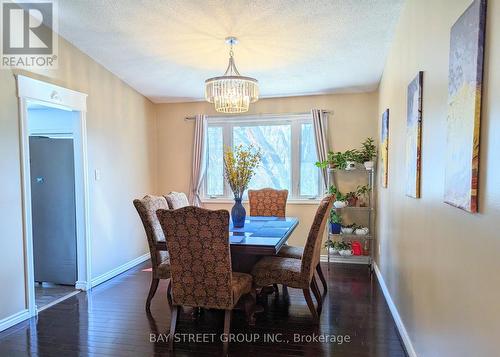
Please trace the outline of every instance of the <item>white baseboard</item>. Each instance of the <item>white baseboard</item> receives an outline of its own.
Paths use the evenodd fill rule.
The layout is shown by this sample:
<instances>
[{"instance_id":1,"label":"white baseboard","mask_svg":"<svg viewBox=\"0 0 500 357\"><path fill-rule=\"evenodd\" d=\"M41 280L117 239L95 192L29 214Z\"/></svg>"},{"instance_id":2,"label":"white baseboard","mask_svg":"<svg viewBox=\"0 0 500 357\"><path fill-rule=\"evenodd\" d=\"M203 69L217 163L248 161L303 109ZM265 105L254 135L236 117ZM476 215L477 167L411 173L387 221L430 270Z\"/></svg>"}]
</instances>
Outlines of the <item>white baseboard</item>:
<instances>
[{"instance_id":1,"label":"white baseboard","mask_svg":"<svg viewBox=\"0 0 500 357\"><path fill-rule=\"evenodd\" d=\"M71 297L81 292L77 290L63 296L60 298L55 300L44 306L40 308L37 308L37 314L44 310L49 308Z\"/></svg>"},{"instance_id":2,"label":"white baseboard","mask_svg":"<svg viewBox=\"0 0 500 357\"><path fill-rule=\"evenodd\" d=\"M91 280L91 286L92 288L118 275L149 259L150 259L150 253L147 253L134 259L128 262L97 277Z\"/></svg>"},{"instance_id":3,"label":"white baseboard","mask_svg":"<svg viewBox=\"0 0 500 357\"><path fill-rule=\"evenodd\" d=\"M5 330L31 317L28 309L25 309L7 317L1 320L0 321L0 332Z\"/></svg>"},{"instance_id":4,"label":"white baseboard","mask_svg":"<svg viewBox=\"0 0 500 357\"><path fill-rule=\"evenodd\" d=\"M407 352L410 357L417 357L417 355L406 329L400 316L396 306L393 301L380 271L376 263L374 263L374 270L385 298L397 327L404 344Z\"/></svg>"},{"instance_id":5,"label":"white baseboard","mask_svg":"<svg viewBox=\"0 0 500 357\"><path fill-rule=\"evenodd\" d=\"M82 290L82 291L86 291L90 289L90 284L86 281L76 281L75 285L75 289Z\"/></svg>"}]
</instances>

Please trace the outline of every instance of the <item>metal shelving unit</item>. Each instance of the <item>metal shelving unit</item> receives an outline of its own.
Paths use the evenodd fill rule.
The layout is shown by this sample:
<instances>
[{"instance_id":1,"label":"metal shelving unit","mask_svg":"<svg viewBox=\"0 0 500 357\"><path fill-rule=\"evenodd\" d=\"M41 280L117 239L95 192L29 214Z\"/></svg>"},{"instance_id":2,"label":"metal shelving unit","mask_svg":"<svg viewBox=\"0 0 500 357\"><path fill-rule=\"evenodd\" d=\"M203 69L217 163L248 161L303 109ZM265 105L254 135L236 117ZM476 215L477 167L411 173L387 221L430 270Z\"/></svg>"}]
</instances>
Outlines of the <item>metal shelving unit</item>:
<instances>
[{"instance_id":1,"label":"metal shelving unit","mask_svg":"<svg viewBox=\"0 0 500 357\"><path fill-rule=\"evenodd\" d=\"M368 202L366 207L355 207L349 206L342 208L332 208L340 214L346 213L349 215L363 215L368 227L369 231L367 235L346 234L328 234L328 241L359 241L362 245L367 255L354 256L343 256L332 254L330 246L327 249L327 254L328 262L359 264L367 264L372 272L373 270L374 249L375 227L375 209L374 205L375 201L374 191L375 175L375 169L368 170L363 167L352 170L344 170L328 169L328 187L332 186L337 187L337 173L342 172L345 181L345 175L354 175L362 173L366 173L366 183L370 190L368 197ZM368 246L367 250L364 248ZM327 266L329 270L330 265Z\"/></svg>"}]
</instances>

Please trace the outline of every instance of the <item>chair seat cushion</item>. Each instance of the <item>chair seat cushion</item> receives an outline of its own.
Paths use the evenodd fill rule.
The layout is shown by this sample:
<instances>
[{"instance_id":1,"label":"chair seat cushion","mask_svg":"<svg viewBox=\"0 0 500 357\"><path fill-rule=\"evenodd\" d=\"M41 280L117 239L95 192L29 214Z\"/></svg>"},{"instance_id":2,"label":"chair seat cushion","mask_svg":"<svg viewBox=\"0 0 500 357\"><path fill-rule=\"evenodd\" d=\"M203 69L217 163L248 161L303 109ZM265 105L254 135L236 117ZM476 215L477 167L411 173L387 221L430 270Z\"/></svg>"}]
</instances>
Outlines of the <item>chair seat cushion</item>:
<instances>
[{"instance_id":1,"label":"chair seat cushion","mask_svg":"<svg viewBox=\"0 0 500 357\"><path fill-rule=\"evenodd\" d=\"M278 253L278 256L281 257L299 259L301 259L304 251L303 247L298 247L286 245L285 245L283 246L282 246Z\"/></svg>"},{"instance_id":2,"label":"chair seat cushion","mask_svg":"<svg viewBox=\"0 0 500 357\"><path fill-rule=\"evenodd\" d=\"M169 253L166 251L160 251L161 263L157 266L155 277L161 279L166 279L170 278L170 260Z\"/></svg>"},{"instance_id":3,"label":"chair seat cushion","mask_svg":"<svg viewBox=\"0 0 500 357\"><path fill-rule=\"evenodd\" d=\"M260 259L251 271L256 285L261 287L276 284L283 284L295 288L309 288L309 280L301 274L301 260L292 258L286 258L274 256L268 256Z\"/></svg>"},{"instance_id":4,"label":"chair seat cushion","mask_svg":"<svg viewBox=\"0 0 500 357\"><path fill-rule=\"evenodd\" d=\"M253 280L251 275L249 274L236 272L232 272L232 285L233 299L234 303L237 303L240 297L251 292L252 290L252 282Z\"/></svg>"}]
</instances>

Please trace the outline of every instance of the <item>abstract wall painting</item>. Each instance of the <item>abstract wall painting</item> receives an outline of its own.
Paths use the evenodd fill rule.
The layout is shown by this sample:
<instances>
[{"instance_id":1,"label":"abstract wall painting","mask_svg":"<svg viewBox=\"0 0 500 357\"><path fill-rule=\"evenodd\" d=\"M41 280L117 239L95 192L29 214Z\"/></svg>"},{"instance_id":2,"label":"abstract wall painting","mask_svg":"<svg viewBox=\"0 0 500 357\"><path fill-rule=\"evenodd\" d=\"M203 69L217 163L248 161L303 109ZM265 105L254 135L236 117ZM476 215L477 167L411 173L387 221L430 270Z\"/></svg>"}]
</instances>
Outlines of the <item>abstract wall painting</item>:
<instances>
[{"instance_id":1,"label":"abstract wall painting","mask_svg":"<svg viewBox=\"0 0 500 357\"><path fill-rule=\"evenodd\" d=\"M451 30L449 65L448 106L447 125L447 143L445 155L445 183L444 202L469 212L476 213L478 209L478 183L481 101L485 36L486 8L486 0L474 0L453 26Z\"/></svg>"},{"instance_id":2,"label":"abstract wall painting","mask_svg":"<svg viewBox=\"0 0 500 357\"><path fill-rule=\"evenodd\" d=\"M381 138L380 143L381 155L380 155L382 163L381 167L382 175L382 187L388 187L388 159L389 137L389 109L386 109L382 115L381 134Z\"/></svg>"},{"instance_id":3,"label":"abstract wall painting","mask_svg":"<svg viewBox=\"0 0 500 357\"><path fill-rule=\"evenodd\" d=\"M422 116L422 100L423 74L421 70L408 86L407 99L407 118L406 141L406 170L407 174L406 181L406 195L415 198L420 198L421 155Z\"/></svg>"}]
</instances>

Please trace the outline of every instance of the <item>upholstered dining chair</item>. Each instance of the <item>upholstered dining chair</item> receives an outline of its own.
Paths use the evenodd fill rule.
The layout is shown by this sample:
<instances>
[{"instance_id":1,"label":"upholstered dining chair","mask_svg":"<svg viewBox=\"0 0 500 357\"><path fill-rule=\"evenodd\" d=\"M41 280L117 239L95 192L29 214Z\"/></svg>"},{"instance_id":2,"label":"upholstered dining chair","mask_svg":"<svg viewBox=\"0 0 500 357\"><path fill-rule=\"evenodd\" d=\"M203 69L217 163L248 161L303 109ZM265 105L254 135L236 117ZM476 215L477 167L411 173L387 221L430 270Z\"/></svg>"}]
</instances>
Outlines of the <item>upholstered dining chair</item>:
<instances>
[{"instance_id":1,"label":"upholstered dining chair","mask_svg":"<svg viewBox=\"0 0 500 357\"><path fill-rule=\"evenodd\" d=\"M253 268L252 273L256 286L267 286L275 284L282 284L288 287L302 289L306 301L315 322L319 322L319 316L322 306L322 299L318 287L314 278L314 270L319 263L320 257L322 238L331 207L333 203L333 196L329 195L320 202L310 229L301 259L273 256L267 256L260 259ZM311 296L311 289L315 296L318 305L316 309Z\"/></svg>"},{"instance_id":2,"label":"upholstered dining chair","mask_svg":"<svg viewBox=\"0 0 500 357\"><path fill-rule=\"evenodd\" d=\"M278 253L279 257L299 259L302 259L304 248L302 247L298 247L287 245L283 245ZM327 289L327 283L323 272L320 264L319 261L315 269L321 281L323 288L325 294L328 290Z\"/></svg>"},{"instance_id":3,"label":"upholstered dining chair","mask_svg":"<svg viewBox=\"0 0 500 357\"><path fill-rule=\"evenodd\" d=\"M160 279L170 279L170 263L164 234L156 214L157 209L169 209L165 197L159 196L146 195L143 199L135 199L133 203L139 215L145 230L150 252L152 267L152 279L150 288L146 302L146 310L149 312L151 301L157 290ZM170 283L167 288L170 289ZM169 297L168 292L166 297Z\"/></svg>"},{"instance_id":4,"label":"upholstered dining chair","mask_svg":"<svg viewBox=\"0 0 500 357\"><path fill-rule=\"evenodd\" d=\"M184 207L189 206L189 202L187 197L185 193L173 191L166 195L165 195L168 205L170 209L178 209Z\"/></svg>"},{"instance_id":5,"label":"upholstered dining chair","mask_svg":"<svg viewBox=\"0 0 500 357\"><path fill-rule=\"evenodd\" d=\"M288 194L288 190L278 190L270 188L265 188L257 190L248 190L248 195L250 210L250 216L268 216L285 217L287 200Z\"/></svg>"},{"instance_id":6,"label":"upholstered dining chair","mask_svg":"<svg viewBox=\"0 0 500 357\"><path fill-rule=\"evenodd\" d=\"M209 210L193 206L189 206L175 210L169 210L161 209L156 212L165 235L170 255L172 295L170 336L174 336L180 306L186 306L225 310L224 327L224 333L227 337L229 333L232 310L241 298L248 317L252 323L255 306L255 293L251 274L232 272L229 237L229 213L225 210ZM224 351L227 352L227 342L224 342ZM173 348L173 342L171 338L169 347Z\"/></svg>"}]
</instances>

